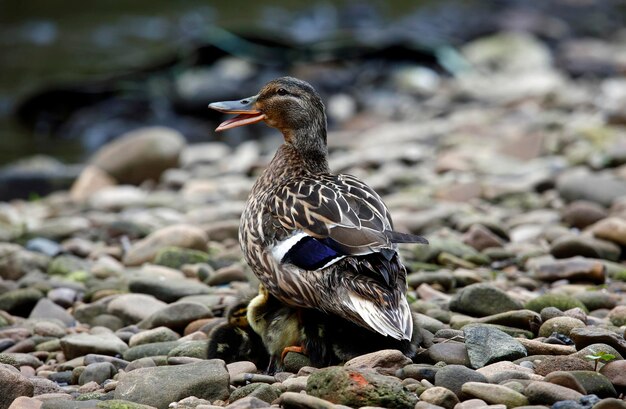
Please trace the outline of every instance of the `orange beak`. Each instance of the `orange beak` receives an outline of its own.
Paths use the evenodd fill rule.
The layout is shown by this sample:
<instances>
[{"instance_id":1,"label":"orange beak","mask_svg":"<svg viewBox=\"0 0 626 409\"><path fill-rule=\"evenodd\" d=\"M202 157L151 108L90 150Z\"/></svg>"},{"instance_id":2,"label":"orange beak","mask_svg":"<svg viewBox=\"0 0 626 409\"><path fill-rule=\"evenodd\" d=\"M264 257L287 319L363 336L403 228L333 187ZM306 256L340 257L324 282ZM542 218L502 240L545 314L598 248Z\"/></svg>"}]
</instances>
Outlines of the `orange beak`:
<instances>
[{"instance_id":1,"label":"orange beak","mask_svg":"<svg viewBox=\"0 0 626 409\"><path fill-rule=\"evenodd\" d=\"M255 105L258 95L237 101L229 101L217 102L209 104L208 107L223 113L238 114L234 117L221 123L216 129L217 132L262 121L265 119L265 115L255 108Z\"/></svg>"}]
</instances>

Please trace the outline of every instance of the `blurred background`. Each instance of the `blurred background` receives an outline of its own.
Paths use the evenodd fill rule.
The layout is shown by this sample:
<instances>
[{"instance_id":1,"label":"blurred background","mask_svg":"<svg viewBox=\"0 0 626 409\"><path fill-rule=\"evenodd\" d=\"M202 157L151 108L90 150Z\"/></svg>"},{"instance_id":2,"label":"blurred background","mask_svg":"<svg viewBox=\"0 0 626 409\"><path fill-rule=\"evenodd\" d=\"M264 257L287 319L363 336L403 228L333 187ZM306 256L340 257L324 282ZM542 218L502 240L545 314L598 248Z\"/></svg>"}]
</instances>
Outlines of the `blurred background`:
<instances>
[{"instance_id":1,"label":"blurred background","mask_svg":"<svg viewBox=\"0 0 626 409\"><path fill-rule=\"evenodd\" d=\"M392 121L416 121L444 116L458 108L477 102L499 107L532 100L544 106L560 99L580 98L567 81L576 81L576 91L607 95L600 103L591 95L580 104L602 104L616 124L624 120L626 53L626 2L617 0L555 0L535 2L520 0L474 1L384 1L298 2L286 0L266 2L178 0L95 1L91 2L0 1L0 167L0 200L45 193L70 184L81 171L82 165L96 150L128 131L159 124L179 131L190 142L221 141L233 147L250 138L260 140L273 131L262 125L239 128L221 136L212 132L223 116L206 108L208 102L241 98L255 93L265 82L277 76L293 75L313 83L327 103L330 130L365 130L377 123Z\"/></svg>"}]
</instances>

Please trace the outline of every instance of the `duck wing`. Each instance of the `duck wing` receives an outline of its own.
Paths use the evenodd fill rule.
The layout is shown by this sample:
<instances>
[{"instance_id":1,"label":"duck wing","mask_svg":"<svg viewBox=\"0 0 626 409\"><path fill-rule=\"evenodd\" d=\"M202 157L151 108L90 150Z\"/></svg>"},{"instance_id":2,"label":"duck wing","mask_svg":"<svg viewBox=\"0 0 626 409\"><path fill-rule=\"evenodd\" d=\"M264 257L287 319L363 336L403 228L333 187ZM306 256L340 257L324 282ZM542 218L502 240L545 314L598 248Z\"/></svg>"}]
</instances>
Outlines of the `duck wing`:
<instances>
[{"instance_id":1,"label":"duck wing","mask_svg":"<svg viewBox=\"0 0 626 409\"><path fill-rule=\"evenodd\" d=\"M301 231L312 237L326 242L346 255L362 255L385 249L395 249L395 243L427 243L426 239L420 236L393 231L391 217L387 208L378 194L368 186L351 175L318 175L314 177L302 177L281 186L274 198L271 211L276 221L287 231Z\"/></svg>"},{"instance_id":2,"label":"duck wing","mask_svg":"<svg viewBox=\"0 0 626 409\"><path fill-rule=\"evenodd\" d=\"M423 237L394 231L389 212L379 195L362 182L350 175L317 175L313 177L301 177L281 186L273 198L271 212L276 229L282 232L271 252L280 263L289 263L308 271L318 271L331 268L338 273L333 275L332 283L337 289L335 296L340 295L342 305L356 321L381 333L399 339L409 339L412 331L412 320L405 296L406 284L406 273L397 256L397 243L404 242L428 243Z\"/></svg>"}]
</instances>

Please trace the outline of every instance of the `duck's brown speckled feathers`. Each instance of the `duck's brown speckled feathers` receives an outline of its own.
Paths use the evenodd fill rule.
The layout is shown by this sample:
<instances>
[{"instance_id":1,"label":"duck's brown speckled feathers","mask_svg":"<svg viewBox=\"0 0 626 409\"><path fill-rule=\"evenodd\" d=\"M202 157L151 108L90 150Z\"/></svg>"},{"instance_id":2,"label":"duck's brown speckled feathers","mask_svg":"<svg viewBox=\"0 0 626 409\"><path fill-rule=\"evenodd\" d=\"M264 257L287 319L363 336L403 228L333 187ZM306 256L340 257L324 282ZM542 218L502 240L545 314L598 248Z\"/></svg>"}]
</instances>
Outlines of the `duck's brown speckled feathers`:
<instances>
[{"instance_id":1,"label":"duck's brown speckled feathers","mask_svg":"<svg viewBox=\"0 0 626 409\"><path fill-rule=\"evenodd\" d=\"M335 314L376 332L399 340L410 339L413 331L413 323L406 296L406 272L398 257L396 242L427 242L422 237L394 232L388 209L376 192L353 176L331 174L328 167L326 141L326 120L321 99L310 85L302 81L286 77L272 81L262 89L259 95L241 101L242 106L254 101L253 112L271 126L280 129L286 140L255 184L243 213L239 238L247 261L258 278L277 299L291 306L317 309L329 314ZM236 102L217 103L220 110L229 112L223 107L237 106ZM227 127L237 126L235 121L230 120ZM241 113L241 109L231 111Z\"/></svg>"}]
</instances>

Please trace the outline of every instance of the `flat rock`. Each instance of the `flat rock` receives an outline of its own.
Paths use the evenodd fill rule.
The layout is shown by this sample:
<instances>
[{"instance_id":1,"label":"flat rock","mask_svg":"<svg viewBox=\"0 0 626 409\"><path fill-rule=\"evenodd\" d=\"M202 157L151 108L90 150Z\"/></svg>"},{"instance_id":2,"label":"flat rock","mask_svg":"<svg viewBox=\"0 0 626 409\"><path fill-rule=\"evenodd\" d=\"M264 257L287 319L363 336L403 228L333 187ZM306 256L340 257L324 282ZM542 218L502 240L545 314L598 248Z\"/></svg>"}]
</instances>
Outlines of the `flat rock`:
<instances>
[{"instance_id":1,"label":"flat rock","mask_svg":"<svg viewBox=\"0 0 626 409\"><path fill-rule=\"evenodd\" d=\"M229 396L229 375L224 362L220 360L207 360L199 362L174 366L161 366L150 368L141 368L127 373L119 382L115 391L115 398L153 406L159 409L167 409L171 403L189 396L193 396L211 401L218 400L226 400Z\"/></svg>"},{"instance_id":2,"label":"flat rock","mask_svg":"<svg viewBox=\"0 0 626 409\"><path fill-rule=\"evenodd\" d=\"M589 259L582 257L574 257L567 259L563 259L540 264L533 269L533 277L540 280L548 282L553 282L558 280L581 281L602 284L606 278L606 269L600 261Z\"/></svg>"},{"instance_id":3,"label":"flat rock","mask_svg":"<svg viewBox=\"0 0 626 409\"><path fill-rule=\"evenodd\" d=\"M278 401L281 407L290 408L315 409L338 409L338 406L324 399L305 394L293 392L284 392L280 397Z\"/></svg>"},{"instance_id":4,"label":"flat rock","mask_svg":"<svg viewBox=\"0 0 626 409\"><path fill-rule=\"evenodd\" d=\"M270 404L254 396L248 396L237 400L226 406L227 409L249 409L266 408L270 406ZM207 407L207 409L213 409L213 407ZM313 398L308 396L307 396L307 398ZM220 407L218 405L215 409Z\"/></svg>"},{"instance_id":5,"label":"flat rock","mask_svg":"<svg viewBox=\"0 0 626 409\"><path fill-rule=\"evenodd\" d=\"M134 243L126 254L123 259L124 264L130 266L136 266L154 260L159 251L168 247L179 247L207 251L208 236L203 230L198 227L189 225L180 224L164 227L152 233L145 238Z\"/></svg>"},{"instance_id":6,"label":"flat rock","mask_svg":"<svg viewBox=\"0 0 626 409\"><path fill-rule=\"evenodd\" d=\"M626 341L619 335L607 329L588 326L583 328L574 328L570 333L570 337L574 342L578 350L593 344L605 344L609 345L617 350L621 356L626 356Z\"/></svg>"},{"instance_id":7,"label":"flat rock","mask_svg":"<svg viewBox=\"0 0 626 409\"><path fill-rule=\"evenodd\" d=\"M602 400L593 406L592 409L626 409L626 402L620 399L612 398L608 398Z\"/></svg>"},{"instance_id":8,"label":"flat rock","mask_svg":"<svg viewBox=\"0 0 626 409\"><path fill-rule=\"evenodd\" d=\"M490 404L504 404L508 408L512 408L522 406L528 404L528 399L522 394L504 386L492 384L476 382L466 382L462 387L462 392L467 395L481 399Z\"/></svg>"},{"instance_id":9,"label":"flat rock","mask_svg":"<svg viewBox=\"0 0 626 409\"><path fill-rule=\"evenodd\" d=\"M541 318L539 314L530 310L514 310L479 318L474 321L474 322L478 323L500 325L528 330L534 330L537 326L541 324Z\"/></svg>"},{"instance_id":10,"label":"flat rock","mask_svg":"<svg viewBox=\"0 0 626 409\"><path fill-rule=\"evenodd\" d=\"M585 200L600 204L608 208L618 197L626 195L626 182L615 177L608 175L578 172L571 172L561 175L557 180L557 190L566 201Z\"/></svg>"},{"instance_id":11,"label":"flat rock","mask_svg":"<svg viewBox=\"0 0 626 409\"><path fill-rule=\"evenodd\" d=\"M179 345L179 341L168 341L166 342L157 342L137 345L129 348L123 353L123 358L128 361L134 361L142 358L168 355L171 351ZM132 362L129 366L134 364Z\"/></svg>"},{"instance_id":12,"label":"flat rock","mask_svg":"<svg viewBox=\"0 0 626 409\"><path fill-rule=\"evenodd\" d=\"M151 295L145 294L124 294L117 297L107 304L107 313L120 317L126 324L134 324L142 320L147 318L151 315L167 306L167 304Z\"/></svg>"},{"instance_id":13,"label":"flat rock","mask_svg":"<svg viewBox=\"0 0 626 409\"><path fill-rule=\"evenodd\" d=\"M183 297L195 295L200 295L212 293L211 287L196 280L190 279L186 279L170 280L158 277L152 278L142 276L129 279L129 289L134 292L139 293L143 293L151 295L158 299L167 303L172 303Z\"/></svg>"},{"instance_id":14,"label":"flat rock","mask_svg":"<svg viewBox=\"0 0 626 409\"><path fill-rule=\"evenodd\" d=\"M66 359L70 359L89 354L116 355L122 355L128 348L127 344L112 333L101 332L97 334L90 334L84 333L68 335L61 339L61 347Z\"/></svg>"},{"instance_id":15,"label":"flat rock","mask_svg":"<svg viewBox=\"0 0 626 409\"><path fill-rule=\"evenodd\" d=\"M489 379L492 378L501 372L510 371L514 371L528 374L532 374L535 372L531 369L508 361L500 361L475 370Z\"/></svg>"},{"instance_id":16,"label":"flat rock","mask_svg":"<svg viewBox=\"0 0 626 409\"><path fill-rule=\"evenodd\" d=\"M376 370L379 373L386 375L395 375L397 370L407 365L413 363L411 359L407 357L401 352L397 350L389 349L387 350L382 350L359 356L347 361L344 365L345 368L353 369L368 368Z\"/></svg>"},{"instance_id":17,"label":"flat rock","mask_svg":"<svg viewBox=\"0 0 626 409\"><path fill-rule=\"evenodd\" d=\"M576 352L576 348L570 345L566 345L552 344L543 342L536 340L532 340L520 338L515 339L526 348L528 355L569 355Z\"/></svg>"},{"instance_id":18,"label":"flat rock","mask_svg":"<svg viewBox=\"0 0 626 409\"><path fill-rule=\"evenodd\" d=\"M158 342L176 341L181 337L176 332L167 327L161 326L148 330L142 331L136 334L132 335L127 344L131 347L143 344Z\"/></svg>"},{"instance_id":19,"label":"flat rock","mask_svg":"<svg viewBox=\"0 0 626 409\"><path fill-rule=\"evenodd\" d=\"M621 251L619 246L612 242L596 238L592 236L567 234L556 239L551 243L550 252L554 257L562 259L580 256L592 258L596 258L614 261L619 260ZM588 278L593 278L593 275Z\"/></svg>"},{"instance_id":20,"label":"flat rock","mask_svg":"<svg viewBox=\"0 0 626 409\"><path fill-rule=\"evenodd\" d=\"M478 324L475 324L464 327L465 343L469 359L472 367L479 368L498 361L513 360L526 356L526 349L512 337L504 332L494 328Z\"/></svg>"},{"instance_id":21,"label":"flat rock","mask_svg":"<svg viewBox=\"0 0 626 409\"><path fill-rule=\"evenodd\" d=\"M575 356L567 356L561 355L559 356L547 356L535 365L535 372L540 375L546 375L552 372L557 371L589 370L593 369L591 363Z\"/></svg>"},{"instance_id":22,"label":"flat rock","mask_svg":"<svg viewBox=\"0 0 626 409\"><path fill-rule=\"evenodd\" d=\"M548 382L540 381L532 381L525 389L525 394L528 398L529 402L533 404L547 404L551 405L558 401L569 400L577 401L584 395L576 391L566 387Z\"/></svg>"}]
</instances>

